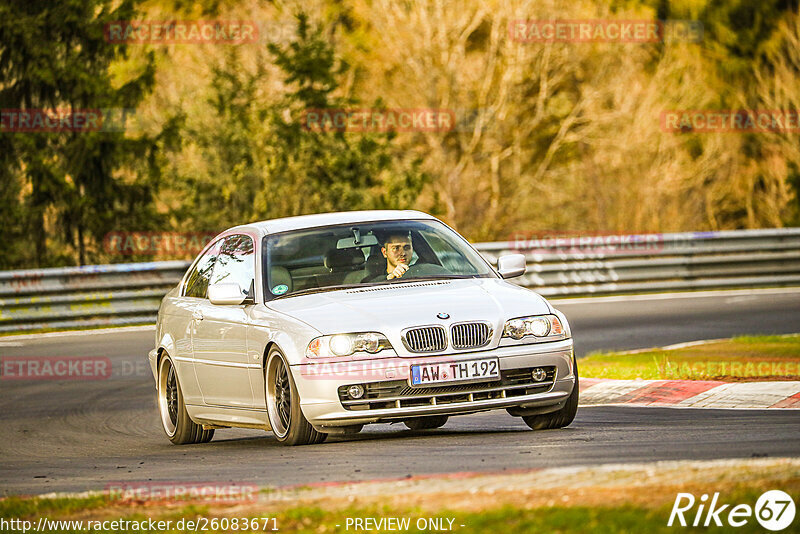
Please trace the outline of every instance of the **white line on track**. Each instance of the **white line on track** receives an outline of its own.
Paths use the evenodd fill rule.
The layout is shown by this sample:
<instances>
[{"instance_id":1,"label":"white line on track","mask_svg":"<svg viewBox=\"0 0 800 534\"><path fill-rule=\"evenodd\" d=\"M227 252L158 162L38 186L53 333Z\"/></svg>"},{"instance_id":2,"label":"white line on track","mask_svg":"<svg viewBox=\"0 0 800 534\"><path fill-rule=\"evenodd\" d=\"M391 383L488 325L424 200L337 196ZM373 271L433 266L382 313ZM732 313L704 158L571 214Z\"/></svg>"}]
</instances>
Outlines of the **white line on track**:
<instances>
[{"instance_id":1,"label":"white line on track","mask_svg":"<svg viewBox=\"0 0 800 534\"><path fill-rule=\"evenodd\" d=\"M700 340L678 343L665 346L659 346L621 351L612 351L617 354L636 354L645 352L674 350L703 345L721 342L729 341L731 338L713 338L715 339ZM800 336L798 333L786 334L770 335L770 337L787 338L796 337Z\"/></svg>"},{"instance_id":2,"label":"white line on track","mask_svg":"<svg viewBox=\"0 0 800 534\"><path fill-rule=\"evenodd\" d=\"M598 407L614 407L637 408L661 408L687 410L711 409L716 410L768 410L771 412L791 410L800 411L800 408L791 407L785 408L766 408L762 406L738 406L734 407L728 406L705 406L701 407L695 406L688 406L677 404L673 405L659 404L650 404L618 403L610 402L599 404L579 404L580 410Z\"/></svg>"},{"instance_id":3,"label":"white line on track","mask_svg":"<svg viewBox=\"0 0 800 534\"><path fill-rule=\"evenodd\" d=\"M4 340L33 340L46 338L84 336L93 335L103 335L130 332L146 332L155 330L155 324L147 325L123 327L82 330L76 330L59 332L37 333L3 336L0 342L0 346L23 346L21 345L9 345Z\"/></svg>"},{"instance_id":4,"label":"white line on track","mask_svg":"<svg viewBox=\"0 0 800 534\"><path fill-rule=\"evenodd\" d=\"M796 294L800 293L800 287L789 287L785 288L746 289L736 290L726 290L683 292L625 295L569 298L565 298L562 295L557 298L548 298L548 301L555 305L598 303L674 299L699 298L722 297L756 296L778 294Z\"/></svg>"}]
</instances>

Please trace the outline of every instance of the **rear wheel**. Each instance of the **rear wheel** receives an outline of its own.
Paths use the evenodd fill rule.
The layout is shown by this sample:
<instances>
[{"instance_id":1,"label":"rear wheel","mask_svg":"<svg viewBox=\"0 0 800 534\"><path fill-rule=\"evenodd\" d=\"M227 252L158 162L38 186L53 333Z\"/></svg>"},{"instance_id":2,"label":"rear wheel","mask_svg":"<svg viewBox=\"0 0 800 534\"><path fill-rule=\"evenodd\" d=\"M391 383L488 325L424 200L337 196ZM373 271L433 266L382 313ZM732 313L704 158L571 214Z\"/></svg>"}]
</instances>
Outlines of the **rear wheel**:
<instances>
[{"instance_id":1,"label":"rear wheel","mask_svg":"<svg viewBox=\"0 0 800 534\"><path fill-rule=\"evenodd\" d=\"M173 444L207 443L213 438L214 430L203 430L202 426L195 423L191 420L186 409L181 389L177 377L177 373L172 361L168 355L164 355L160 360L158 369L157 400L163 430Z\"/></svg>"},{"instance_id":2,"label":"rear wheel","mask_svg":"<svg viewBox=\"0 0 800 534\"><path fill-rule=\"evenodd\" d=\"M435 429L444 426L448 420L448 416L444 415L440 416L431 416L421 417L404 420L403 422L405 426L412 430L422 430Z\"/></svg>"},{"instance_id":3,"label":"rear wheel","mask_svg":"<svg viewBox=\"0 0 800 534\"><path fill-rule=\"evenodd\" d=\"M533 430L538 430L562 428L567 426L572 423L577 412L579 396L579 384L577 363L573 355L573 363L575 382L573 389L564 406L557 411L545 414L526 416L522 417L526 424Z\"/></svg>"},{"instance_id":4,"label":"rear wheel","mask_svg":"<svg viewBox=\"0 0 800 534\"><path fill-rule=\"evenodd\" d=\"M316 431L303 415L300 406L300 398L289 368L282 354L276 347L269 351L266 369L266 401L269 420L273 433L280 443L287 445L304 445L321 443L327 438L327 434Z\"/></svg>"}]
</instances>

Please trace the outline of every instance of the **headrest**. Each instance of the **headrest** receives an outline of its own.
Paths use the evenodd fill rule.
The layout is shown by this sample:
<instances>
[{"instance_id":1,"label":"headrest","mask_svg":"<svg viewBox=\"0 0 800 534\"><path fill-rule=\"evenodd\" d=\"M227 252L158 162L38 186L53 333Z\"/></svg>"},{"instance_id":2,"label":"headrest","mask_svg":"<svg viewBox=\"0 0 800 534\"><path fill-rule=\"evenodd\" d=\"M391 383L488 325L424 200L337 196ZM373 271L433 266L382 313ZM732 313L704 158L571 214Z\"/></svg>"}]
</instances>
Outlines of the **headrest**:
<instances>
[{"instance_id":1,"label":"headrest","mask_svg":"<svg viewBox=\"0 0 800 534\"><path fill-rule=\"evenodd\" d=\"M349 248L347 249L331 249L325 254L324 261L325 267L333 271L345 269L353 269L361 266L366 261L363 252L357 248Z\"/></svg>"},{"instance_id":2,"label":"headrest","mask_svg":"<svg viewBox=\"0 0 800 534\"><path fill-rule=\"evenodd\" d=\"M375 246L370 248L370 254L367 260L367 268L368 272L372 273L377 274L385 270L387 265L386 258L382 255L380 246Z\"/></svg>"}]
</instances>

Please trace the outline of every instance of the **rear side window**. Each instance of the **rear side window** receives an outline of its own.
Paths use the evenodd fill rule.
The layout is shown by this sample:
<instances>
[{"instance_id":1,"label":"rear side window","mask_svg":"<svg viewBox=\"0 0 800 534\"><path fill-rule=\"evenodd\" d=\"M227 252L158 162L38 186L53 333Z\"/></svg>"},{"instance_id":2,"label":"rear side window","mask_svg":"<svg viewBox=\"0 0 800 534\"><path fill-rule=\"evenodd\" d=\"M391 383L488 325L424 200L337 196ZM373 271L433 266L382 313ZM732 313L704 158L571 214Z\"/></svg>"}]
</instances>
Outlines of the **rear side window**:
<instances>
[{"instance_id":1,"label":"rear side window","mask_svg":"<svg viewBox=\"0 0 800 534\"><path fill-rule=\"evenodd\" d=\"M247 292L250 288L255 276L255 261L253 240L248 235L233 235L225 238L219 255L216 260L210 282L211 284L232 283L237 283L242 290Z\"/></svg>"},{"instance_id":2,"label":"rear side window","mask_svg":"<svg viewBox=\"0 0 800 534\"><path fill-rule=\"evenodd\" d=\"M221 240L214 243L202 256L196 263L188 275L184 291L184 296L202 298L206 298L207 294L207 290L222 241Z\"/></svg>"}]
</instances>

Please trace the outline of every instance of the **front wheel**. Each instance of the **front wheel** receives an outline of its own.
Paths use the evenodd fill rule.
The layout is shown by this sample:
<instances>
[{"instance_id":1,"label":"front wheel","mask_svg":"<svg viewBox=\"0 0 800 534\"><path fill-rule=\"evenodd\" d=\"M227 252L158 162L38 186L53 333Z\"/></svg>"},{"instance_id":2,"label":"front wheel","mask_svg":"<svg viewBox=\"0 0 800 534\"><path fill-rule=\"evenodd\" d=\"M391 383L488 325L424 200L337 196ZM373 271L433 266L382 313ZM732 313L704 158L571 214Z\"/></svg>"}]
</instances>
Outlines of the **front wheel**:
<instances>
[{"instance_id":1,"label":"front wheel","mask_svg":"<svg viewBox=\"0 0 800 534\"><path fill-rule=\"evenodd\" d=\"M272 348L269 353L267 361L265 381L266 385L266 400L268 416L273 433L280 443L287 445L304 445L321 443L326 439L327 434L316 431L303 415L300 405L300 398L289 368L282 354L277 348Z\"/></svg>"},{"instance_id":2,"label":"front wheel","mask_svg":"<svg viewBox=\"0 0 800 534\"><path fill-rule=\"evenodd\" d=\"M189 416L185 406L181 388L179 384L176 370L170 357L165 354L160 360L158 369L157 400L163 430L173 444L181 444L204 443L208 442L213 438L214 429L204 430L202 426L193 422Z\"/></svg>"},{"instance_id":3,"label":"front wheel","mask_svg":"<svg viewBox=\"0 0 800 534\"><path fill-rule=\"evenodd\" d=\"M545 414L526 416L522 417L524 421L531 429L536 430L553 429L566 427L573 422L577 412L579 396L579 384L577 363L573 355L573 363L575 382L573 389L564 406L557 411Z\"/></svg>"}]
</instances>

